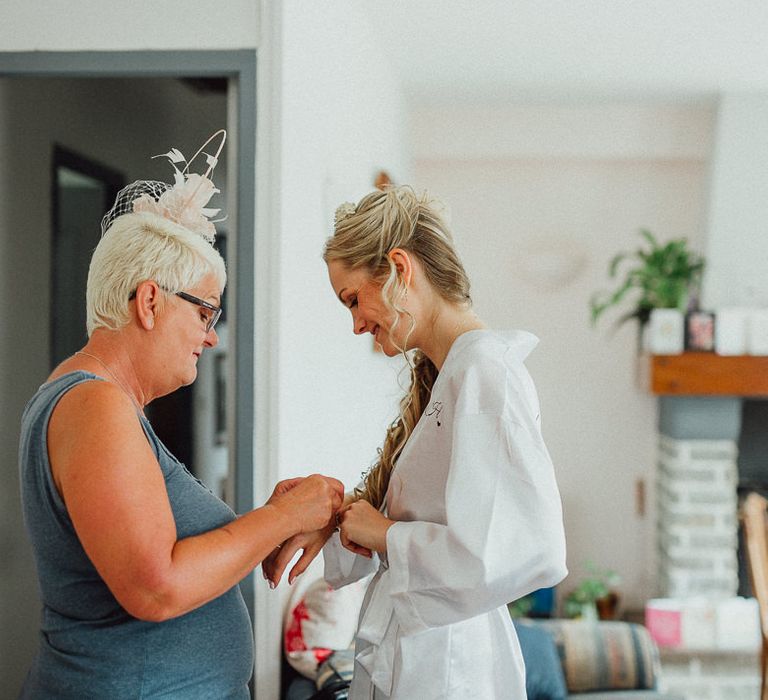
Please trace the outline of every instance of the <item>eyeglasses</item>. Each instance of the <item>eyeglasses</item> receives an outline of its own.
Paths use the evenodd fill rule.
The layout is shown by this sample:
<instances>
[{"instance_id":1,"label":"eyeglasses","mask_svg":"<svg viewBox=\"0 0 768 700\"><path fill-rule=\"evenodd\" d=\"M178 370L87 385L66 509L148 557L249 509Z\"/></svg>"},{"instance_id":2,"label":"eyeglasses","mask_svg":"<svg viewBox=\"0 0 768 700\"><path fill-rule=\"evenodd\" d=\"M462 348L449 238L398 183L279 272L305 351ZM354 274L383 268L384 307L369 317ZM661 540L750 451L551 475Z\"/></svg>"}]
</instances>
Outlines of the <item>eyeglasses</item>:
<instances>
[{"instance_id":1,"label":"eyeglasses","mask_svg":"<svg viewBox=\"0 0 768 700\"><path fill-rule=\"evenodd\" d=\"M200 298L182 291L174 293L175 295L202 308L200 319L204 321L207 333L214 329L221 316L223 310L221 306L216 306ZM129 295L129 301L136 297L136 290Z\"/></svg>"},{"instance_id":2,"label":"eyeglasses","mask_svg":"<svg viewBox=\"0 0 768 700\"><path fill-rule=\"evenodd\" d=\"M206 324L206 332L210 332L215 326L222 314L222 307L213 305L206 301L197 297L184 292L176 292L175 295L202 308L201 315Z\"/></svg>"}]
</instances>

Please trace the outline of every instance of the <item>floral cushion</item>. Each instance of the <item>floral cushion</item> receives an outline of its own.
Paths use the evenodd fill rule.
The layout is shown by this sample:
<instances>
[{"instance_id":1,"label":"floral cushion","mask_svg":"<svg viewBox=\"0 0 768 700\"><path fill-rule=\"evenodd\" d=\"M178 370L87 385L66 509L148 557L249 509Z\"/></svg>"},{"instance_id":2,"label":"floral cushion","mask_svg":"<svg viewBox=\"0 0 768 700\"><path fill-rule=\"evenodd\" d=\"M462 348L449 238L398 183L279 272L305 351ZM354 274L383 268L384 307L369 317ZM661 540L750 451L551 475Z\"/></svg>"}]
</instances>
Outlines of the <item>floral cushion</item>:
<instances>
[{"instance_id":1,"label":"floral cushion","mask_svg":"<svg viewBox=\"0 0 768 700\"><path fill-rule=\"evenodd\" d=\"M283 633L284 652L288 663L297 671L309 679L316 680L319 666L337 650L348 649L353 642L360 609L368 581L365 580L334 590L322 579L316 579L307 588L295 588L286 610Z\"/></svg>"}]
</instances>

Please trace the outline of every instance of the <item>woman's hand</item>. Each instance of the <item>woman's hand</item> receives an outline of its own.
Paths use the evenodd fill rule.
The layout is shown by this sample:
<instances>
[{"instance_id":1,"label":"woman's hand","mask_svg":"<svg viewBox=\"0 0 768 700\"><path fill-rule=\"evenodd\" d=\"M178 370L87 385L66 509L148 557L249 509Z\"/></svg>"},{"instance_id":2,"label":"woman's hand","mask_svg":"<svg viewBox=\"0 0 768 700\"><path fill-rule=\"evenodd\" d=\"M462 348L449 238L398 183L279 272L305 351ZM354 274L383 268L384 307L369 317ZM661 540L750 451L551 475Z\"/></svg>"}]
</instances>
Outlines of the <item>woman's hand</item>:
<instances>
[{"instance_id":1,"label":"woman's hand","mask_svg":"<svg viewBox=\"0 0 768 700\"><path fill-rule=\"evenodd\" d=\"M342 509L337 517L340 527L341 542L344 547L358 554L369 556L373 550L383 555L387 551L386 537L388 529L395 521L389 519L365 500L359 500Z\"/></svg>"},{"instance_id":2,"label":"woman's hand","mask_svg":"<svg viewBox=\"0 0 768 700\"><path fill-rule=\"evenodd\" d=\"M320 551L336 528L333 521L324 528L312 532L300 533L290 538L273 550L268 557L263 560L262 567L264 578L269 581L271 588L275 588L279 583L286 567L299 550L303 550L302 554L291 569L287 580L290 586L300 574L304 572Z\"/></svg>"},{"instance_id":3,"label":"woman's hand","mask_svg":"<svg viewBox=\"0 0 768 700\"><path fill-rule=\"evenodd\" d=\"M330 477L315 474L308 477L284 480L278 483L266 505L270 505L296 521L296 534L311 532L325 528L344 500L344 488L341 482Z\"/></svg>"}]
</instances>

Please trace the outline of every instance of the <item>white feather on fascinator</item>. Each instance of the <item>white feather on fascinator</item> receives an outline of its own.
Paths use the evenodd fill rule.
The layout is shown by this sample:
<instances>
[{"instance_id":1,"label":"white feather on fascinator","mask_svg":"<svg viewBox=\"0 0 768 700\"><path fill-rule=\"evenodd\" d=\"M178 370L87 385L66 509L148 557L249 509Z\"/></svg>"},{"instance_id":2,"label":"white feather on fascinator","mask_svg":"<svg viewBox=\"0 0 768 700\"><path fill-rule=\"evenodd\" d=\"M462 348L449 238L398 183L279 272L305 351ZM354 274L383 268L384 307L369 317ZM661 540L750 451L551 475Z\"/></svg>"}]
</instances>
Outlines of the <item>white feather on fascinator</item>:
<instances>
[{"instance_id":1,"label":"white feather on fascinator","mask_svg":"<svg viewBox=\"0 0 768 700\"><path fill-rule=\"evenodd\" d=\"M165 157L170 161L174 170L174 181L172 185L161 181L139 180L127 186L120 191L112 208L103 218L101 223L102 237L119 216L130 213L151 213L174 222L201 236L212 245L217 231L214 224L224 219L210 220L221 210L206 207L211 197L220 191L209 177L215 167L226 140L226 130L219 130L208 139L188 162L178 149L172 148L168 153L157 155L152 158ZM204 175L188 172L193 161L201 154L205 155L208 167ZM204 153L203 148L220 135L222 139L214 156ZM178 168L180 163L184 163L184 169Z\"/></svg>"}]
</instances>

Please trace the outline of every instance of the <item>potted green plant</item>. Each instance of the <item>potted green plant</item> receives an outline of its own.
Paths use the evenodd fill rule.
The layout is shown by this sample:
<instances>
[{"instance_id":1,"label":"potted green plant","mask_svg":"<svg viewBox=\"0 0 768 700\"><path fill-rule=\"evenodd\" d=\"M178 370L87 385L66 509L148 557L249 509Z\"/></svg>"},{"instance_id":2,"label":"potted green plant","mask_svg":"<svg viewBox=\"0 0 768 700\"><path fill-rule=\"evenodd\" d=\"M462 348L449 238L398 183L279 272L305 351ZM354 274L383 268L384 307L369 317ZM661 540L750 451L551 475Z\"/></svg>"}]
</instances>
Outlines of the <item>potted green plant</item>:
<instances>
[{"instance_id":1,"label":"potted green plant","mask_svg":"<svg viewBox=\"0 0 768 700\"><path fill-rule=\"evenodd\" d=\"M593 295L590 302L592 324L608 309L621 303L628 293L638 292L632 308L618 319L617 326L634 317L639 320L641 328L648 322L652 310L656 308L675 308L684 313L692 296L697 296L705 262L703 258L689 249L687 239L676 239L662 244L647 229L641 229L640 234L648 244L647 248L642 248L630 253L620 253L611 260L609 267L610 278L617 278L621 268L625 270L623 280L613 292L599 292ZM627 268L626 262L635 263Z\"/></svg>"},{"instance_id":2,"label":"potted green plant","mask_svg":"<svg viewBox=\"0 0 768 700\"><path fill-rule=\"evenodd\" d=\"M622 580L614 571L598 569L592 562L587 562L585 566L588 573L565 598L563 612L566 617L590 619L614 619L619 599L616 588Z\"/></svg>"},{"instance_id":3,"label":"potted green plant","mask_svg":"<svg viewBox=\"0 0 768 700\"><path fill-rule=\"evenodd\" d=\"M516 618L525 617L530 614L534 606L533 594L529 594L508 604L508 609L511 617Z\"/></svg>"}]
</instances>

